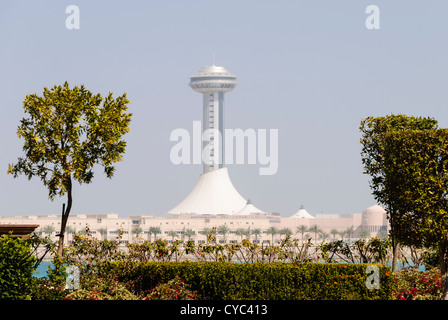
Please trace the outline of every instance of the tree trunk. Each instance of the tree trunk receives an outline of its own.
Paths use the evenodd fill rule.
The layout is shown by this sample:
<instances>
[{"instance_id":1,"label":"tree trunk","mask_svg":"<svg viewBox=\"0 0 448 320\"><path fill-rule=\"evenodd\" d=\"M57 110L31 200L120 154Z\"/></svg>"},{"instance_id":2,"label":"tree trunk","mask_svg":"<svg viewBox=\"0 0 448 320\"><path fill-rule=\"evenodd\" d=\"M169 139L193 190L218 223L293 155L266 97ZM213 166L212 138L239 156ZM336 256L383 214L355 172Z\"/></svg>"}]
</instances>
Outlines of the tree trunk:
<instances>
[{"instance_id":1,"label":"tree trunk","mask_svg":"<svg viewBox=\"0 0 448 320\"><path fill-rule=\"evenodd\" d=\"M396 272L397 265L399 252L399 245L397 241L395 240L393 240L393 251L392 268L392 272Z\"/></svg>"},{"instance_id":2,"label":"tree trunk","mask_svg":"<svg viewBox=\"0 0 448 320\"><path fill-rule=\"evenodd\" d=\"M59 235L58 248L58 255L60 259L62 259L64 243L64 238L66 226L71 209L72 205L72 184L71 179L69 176L67 183L67 207L62 213L61 223L61 227Z\"/></svg>"},{"instance_id":3,"label":"tree trunk","mask_svg":"<svg viewBox=\"0 0 448 320\"><path fill-rule=\"evenodd\" d=\"M442 290L441 299L444 300L448 300L448 284L447 259L448 254L447 250L448 248L446 243L444 243L440 245L439 254L439 260L441 275L441 280Z\"/></svg>"}]
</instances>

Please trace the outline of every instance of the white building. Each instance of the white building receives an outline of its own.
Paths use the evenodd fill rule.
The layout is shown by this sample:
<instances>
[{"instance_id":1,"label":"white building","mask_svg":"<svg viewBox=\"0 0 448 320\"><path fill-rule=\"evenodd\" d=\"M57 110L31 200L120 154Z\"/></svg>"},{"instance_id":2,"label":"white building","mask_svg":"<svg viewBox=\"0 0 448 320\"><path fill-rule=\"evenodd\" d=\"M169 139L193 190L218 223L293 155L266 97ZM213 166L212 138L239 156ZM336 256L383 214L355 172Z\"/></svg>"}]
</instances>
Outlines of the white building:
<instances>
[{"instance_id":1,"label":"white building","mask_svg":"<svg viewBox=\"0 0 448 320\"><path fill-rule=\"evenodd\" d=\"M352 227L355 232L352 237L356 238L360 231L364 229L369 231L371 236L376 236L380 230L387 230L387 221L384 209L378 206L373 206L366 209L362 213L346 214L320 214L312 215L303 208L289 217L282 217L278 214L270 214L261 212L249 202L241 211L234 215L224 214L182 214L167 216L134 215L127 217L120 217L116 214L71 214L68 220L65 239L66 243L71 243L73 233L83 231L88 226L94 236L99 239L116 239L119 230L123 231L122 243L136 241L138 238L152 241L156 238L169 241L176 240L186 241L190 240L200 243L206 241L206 234L202 233L206 229L218 228L223 225L228 227L229 233L224 235L220 234L216 235L218 243L227 243L239 241L241 237L237 235L237 229L243 229L250 232L249 240L261 243L271 241L272 236L266 233L269 228L274 227L279 231L286 228L291 230L293 237L300 238L297 228L302 225L308 227L316 225L324 232L329 233L333 229L342 231ZM45 236L49 235L55 240L60 228L61 219L60 215L36 215L32 216L0 216L0 224L35 224L40 225L35 231ZM311 237L315 238L313 232L306 232ZM173 231L177 235L172 237ZM280 234L274 238L279 239Z\"/></svg>"}]
</instances>

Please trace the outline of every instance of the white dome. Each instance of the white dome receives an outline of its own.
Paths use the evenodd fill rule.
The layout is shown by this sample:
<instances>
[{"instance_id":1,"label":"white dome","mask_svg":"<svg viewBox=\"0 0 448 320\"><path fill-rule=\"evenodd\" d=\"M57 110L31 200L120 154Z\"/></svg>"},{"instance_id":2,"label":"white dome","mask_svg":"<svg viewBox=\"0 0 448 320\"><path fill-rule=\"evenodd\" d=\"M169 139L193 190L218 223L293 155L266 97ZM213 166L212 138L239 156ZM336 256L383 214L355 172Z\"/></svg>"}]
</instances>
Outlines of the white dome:
<instances>
[{"instance_id":1,"label":"white dome","mask_svg":"<svg viewBox=\"0 0 448 320\"><path fill-rule=\"evenodd\" d=\"M248 200L245 207L240 211L235 214L238 215L246 215L255 214L259 214L266 213L257 208L252 204L250 200Z\"/></svg>"},{"instance_id":2,"label":"white dome","mask_svg":"<svg viewBox=\"0 0 448 320\"><path fill-rule=\"evenodd\" d=\"M316 218L309 213L307 211L304 207L303 204L298 211L289 218L304 218L313 219Z\"/></svg>"},{"instance_id":3,"label":"white dome","mask_svg":"<svg viewBox=\"0 0 448 320\"><path fill-rule=\"evenodd\" d=\"M367 208L363 211L361 225L364 226L381 226L386 225L385 220L386 222L386 212L384 208L378 205L374 205L372 206Z\"/></svg>"}]
</instances>

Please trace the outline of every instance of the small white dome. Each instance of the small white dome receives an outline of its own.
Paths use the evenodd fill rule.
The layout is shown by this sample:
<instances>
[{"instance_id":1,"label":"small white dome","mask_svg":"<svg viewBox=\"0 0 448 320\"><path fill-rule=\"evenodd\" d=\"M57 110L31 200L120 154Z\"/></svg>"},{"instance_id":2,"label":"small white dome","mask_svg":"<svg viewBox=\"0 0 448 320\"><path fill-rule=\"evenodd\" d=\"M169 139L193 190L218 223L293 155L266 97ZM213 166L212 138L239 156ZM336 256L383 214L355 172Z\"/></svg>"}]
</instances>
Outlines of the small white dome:
<instances>
[{"instance_id":1,"label":"small white dome","mask_svg":"<svg viewBox=\"0 0 448 320\"><path fill-rule=\"evenodd\" d=\"M307 211L304 207L303 204L298 211L289 218L304 218L313 219L316 218L309 213Z\"/></svg>"}]
</instances>

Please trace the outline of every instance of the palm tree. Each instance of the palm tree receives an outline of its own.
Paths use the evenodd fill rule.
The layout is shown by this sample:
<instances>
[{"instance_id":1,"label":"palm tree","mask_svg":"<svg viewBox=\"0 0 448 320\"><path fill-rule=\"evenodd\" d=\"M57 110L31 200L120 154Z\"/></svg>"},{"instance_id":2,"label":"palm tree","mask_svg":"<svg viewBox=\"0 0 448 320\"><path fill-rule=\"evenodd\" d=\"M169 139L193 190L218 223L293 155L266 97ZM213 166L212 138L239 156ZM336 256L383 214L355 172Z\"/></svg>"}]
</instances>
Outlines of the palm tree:
<instances>
[{"instance_id":1,"label":"palm tree","mask_svg":"<svg viewBox=\"0 0 448 320\"><path fill-rule=\"evenodd\" d=\"M247 236L249 234L248 229L240 228L238 228L235 233L236 235L241 237L241 241L243 237L243 236Z\"/></svg>"},{"instance_id":2,"label":"palm tree","mask_svg":"<svg viewBox=\"0 0 448 320\"><path fill-rule=\"evenodd\" d=\"M226 242L226 233L227 235L230 231L230 230L226 225L222 225L217 228L217 233L221 235L223 235L224 238L224 242Z\"/></svg>"},{"instance_id":3,"label":"palm tree","mask_svg":"<svg viewBox=\"0 0 448 320\"><path fill-rule=\"evenodd\" d=\"M321 232L320 235L320 240L321 238L324 242L330 235L330 234L325 232Z\"/></svg>"},{"instance_id":4,"label":"palm tree","mask_svg":"<svg viewBox=\"0 0 448 320\"><path fill-rule=\"evenodd\" d=\"M131 231L132 234L136 235L137 239L140 233L141 234L143 230L142 229L141 227L134 227Z\"/></svg>"},{"instance_id":5,"label":"palm tree","mask_svg":"<svg viewBox=\"0 0 448 320\"><path fill-rule=\"evenodd\" d=\"M301 234L301 239L303 244L303 239L304 233L308 232L309 231L307 226L303 225L299 225L296 230L298 231L296 232Z\"/></svg>"},{"instance_id":6,"label":"palm tree","mask_svg":"<svg viewBox=\"0 0 448 320\"><path fill-rule=\"evenodd\" d=\"M102 238L103 241L106 235L107 237L107 229L105 228L99 228L97 231L99 232Z\"/></svg>"},{"instance_id":7,"label":"palm tree","mask_svg":"<svg viewBox=\"0 0 448 320\"><path fill-rule=\"evenodd\" d=\"M292 234L292 232L290 228L284 228L280 230L279 233L281 235L285 235L285 237L291 236Z\"/></svg>"},{"instance_id":8,"label":"palm tree","mask_svg":"<svg viewBox=\"0 0 448 320\"><path fill-rule=\"evenodd\" d=\"M333 236L333 240L335 240L335 236L339 234L339 231L336 229L332 229L330 232L330 234L334 235Z\"/></svg>"},{"instance_id":9,"label":"palm tree","mask_svg":"<svg viewBox=\"0 0 448 320\"><path fill-rule=\"evenodd\" d=\"M341 235L341 239L343 242L345 235L346 237L347 231L346 230L343 230L339 232L340 237Z\"/></svg>"},{"instance_id":10,"label":"palm tree","mask_svg":"<svg viewBox=\"0 0 448 320\"><path fill-rule=\"evenodd\" d=\"M154 227L150 227L149 229L150 241L151 239L151 234L154 234L154 240L156 240L156 236L161 233L161 228L158 226L152 226Z\"/></svg>"},{"instance_id":11,"label":"palm tree","mask_svg":"<svg viewBox=\"0 0 448 320\"><path fill-rule=\"evenodd\" d=\"M187 229L184 231L184 235L188 237L188 241L190 241L192 236L195 236L196 234L197 233L193 230L191 229Z\"/></svg>"},{"instance_id":12,"label":"palm tree","mask_svg":"<svg viewBox=\"0 0 448 320\"><path fill-rule=\"evenodd\" d=\"M49 235L51 235L51 232L52 234L55 230L54 226L50 225L45 225L47 226L44 226L42 230L43 230L43 232Z\"/></svg>"},{"instance_id":13,"label":"palm tree","mask_svg":"<svg viewBox=\"0 0 448 320\"><path fill-rule=\"evenodd\" d=\"M261 233L261 229L257 228L251 230L251 234L255 235L255 241L258 241L258 237Z\"/></svg>"},{"instance_id":14,"label":"palm tree","mask_svg":"<svg viewBox=\"0 0 448 320\"><path fill-rule=\"evenodd\" d=\"M310 232L314 232L315 237L313 238L317 239L317 233L321 233L322 231L319 227L319 226L315 224L311 226L310 226L308 230Z\"/></svg>"},{"instance_id":15,"label":"palm tree","mask_svg":"<svg viewBox=\"0 0 448 320\"><path fill-rule=\"evenodd\" d=\"M174 241L174 238L177 237L178 237L178 235L176 231L172 230L170 231L168 231L167 235L171 237L172 237L172 241Z\"/></svg>"},{"instance_id":16,"label":"palm tree","mask_svg":"<svg viewBox=\"0 0 448 320\"><path fill-rule=\"evenodd\" d=\"M370 237L370 232L368 230L364 229L360 231L359 236L361 239L365 239Z\"/></svg>"},{"instance_id":17,"label":"palm tree","mask_svg":"<svg viewBox=\"0 0 448 320\"><path fill-rule=\"evenodd\" d=\"M272 237L272 243L274 243L274 237L277 233L278 235L278 229L275 227L273 226L269 228L266 231L266 233L271 235Z\"/></svg>"},{"instance_id":18,"label":"palm tree","mask_svg":"<svg viewBox=\"0 0 448 320\"><path fill-rule=\"evenodd\" d=\"M349 240L350 240L354 232L354 229L352 225L351 227L347 228L346 230L347 236L348 234Z\"/></svg>"}]
</instances>

